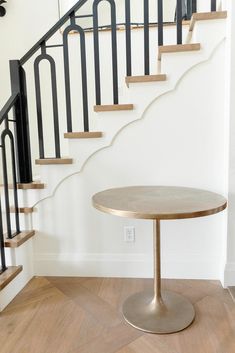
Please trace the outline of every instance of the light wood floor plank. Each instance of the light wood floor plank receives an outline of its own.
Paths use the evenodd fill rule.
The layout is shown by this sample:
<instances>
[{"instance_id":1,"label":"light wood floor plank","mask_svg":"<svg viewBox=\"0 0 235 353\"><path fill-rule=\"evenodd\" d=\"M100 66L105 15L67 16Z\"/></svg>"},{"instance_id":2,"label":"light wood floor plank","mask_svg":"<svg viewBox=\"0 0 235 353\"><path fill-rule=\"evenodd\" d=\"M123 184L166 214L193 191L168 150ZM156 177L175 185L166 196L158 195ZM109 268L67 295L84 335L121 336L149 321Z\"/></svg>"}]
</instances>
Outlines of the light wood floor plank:
<instances>
[{"instance_id":1,"label":"light wood floor plank","mask_svg":"<svg viewBox=\"0 0 235 353\"><path fill-rule=\"evenodd\" d=\"M31 280L28 284L0 315L0 353L7 353L160 353L235 353L235 304L227 291L223 289L218 281L172 280L163 280L163 287L185 295L194 303L196 311L196 319L190 327L181 332L168 335L153 335L144 333L133 328L125 322L121 314L121 306L126 297L138 291L151 288L153 280L149 279L95 278L80 278L38 277Z\"/></svg>"},{"instance_id":2,"label":"light wood floor plank","mask_svg":"<svg viewBox=\"0 0 235 353\"><path fill-rule=\"evenodd\" d=\"M87 344L74 351L68 353L112 353L116 352L123 347L124 347L133 341L137 338L143 334L125 323L121 323L113 327L107 329L100 335L96 339L91 341Z\"/></svg>"}]
</instances>

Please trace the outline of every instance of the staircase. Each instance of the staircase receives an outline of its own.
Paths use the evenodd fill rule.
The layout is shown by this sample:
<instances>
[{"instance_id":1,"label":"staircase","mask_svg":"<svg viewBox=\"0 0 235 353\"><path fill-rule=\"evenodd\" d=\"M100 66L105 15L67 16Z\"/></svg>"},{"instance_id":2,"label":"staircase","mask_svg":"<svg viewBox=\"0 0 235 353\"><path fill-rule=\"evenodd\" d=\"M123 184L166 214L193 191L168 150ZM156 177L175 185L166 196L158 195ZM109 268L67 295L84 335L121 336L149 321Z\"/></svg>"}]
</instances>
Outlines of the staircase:
<instances>
[{"instance_id":1,"label":"staircase","mask_svg":"<svg viewBox=\"0 0 235 353\"><path fill-rule=\"evenodd\" d=\"M32 253L35 222L33 214L37 209L37 204L55 194L59 186L70 177L83 171L87 163L101 151L108 148L125 128L143 119L146 111L158 98L174 91L184 76L194 67L208 61L224 40L225 36L224 20L228 17L226 11L216 11L218 4L213 0L208 2L208 12L197 13L196 1L189 1L187 20L182 21L182 2L177 0L177 19L175 23L168 24L164 23L163 0L157 0L158 11L157 24L149 22L149 0L143 0L143 23L134 25L131 21L131 0L125 0L125 21L123 26L116 23L116 10L117 2L109 0L111 12L111 24L105 28L99 28L99 0L91 1L90 12L86 15L80 15L80 11L89 0L80 0L19 60L10 61L12 95L0 112L2 160L2 209L0 219L1 258L0 299L3 298L0 310L4 308L35 273L26 254ZM104 44L107 40L107 36L111 37L111 59L105 71L105 59ZM76 57L79 67L74 69L70 46L74 49L75 39L80 48L80 58ZM79 23L86 18L92 19L92 29L83 28ZM138 49L142 56L140 59L135 49L138 47L139 33L143 34L143 41ZM176 43L169 43L175 30ZM40 274L39 266L36 265L36 274ZM79 78L78 82L73 81L76 74ZM36 116L37 124L32 120L32 116ZM102 82L109 82L106 88ZM78 99L76 103L76 92Z\"/></svg>"}]
</instances>

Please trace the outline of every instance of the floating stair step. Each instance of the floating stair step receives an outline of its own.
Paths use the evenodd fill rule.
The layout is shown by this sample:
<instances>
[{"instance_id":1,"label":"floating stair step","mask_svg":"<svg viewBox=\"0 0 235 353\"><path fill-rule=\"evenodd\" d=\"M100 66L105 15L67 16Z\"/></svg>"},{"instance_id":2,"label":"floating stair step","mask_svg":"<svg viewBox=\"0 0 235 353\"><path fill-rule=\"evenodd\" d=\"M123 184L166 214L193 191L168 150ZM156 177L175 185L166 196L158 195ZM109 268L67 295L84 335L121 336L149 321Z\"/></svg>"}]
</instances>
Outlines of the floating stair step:
<instances>
[{"instance_id":1,"label":"floating stair step","mask_svg":"<svg viewBox=\"0 0 235 353\"><path fill-rule=\"evenodd\" d=\"M18 209L19 213L25 214L29 214L33 213L35 209L32 207L19 207ZM15 213L16 211L15 207L11 207L10 210L11 213Z\"/></svg>"},{"instance_id":2,"label":"floating stair step","mask_svg":"<svg viewBox=\"0 0 235 353\"><path fill-rule=\"evenodd\" d=\"M46 158L44 159L38 159L35 161L36 165L66 165L71 164L73 163L73 159L69 158Z\"/></svg>"},{"instance_id":3,"label":"floating stair step","mask_svg":"<svg viewBox=\"0 0 235 353\"><path fill-rule=\"evenodd\" d=\"M210 12L198 13L194 13L191 19L190 24L189 31L193 31L196 21L210 20L221 19L226 19L227 17L227 11L219 11L215 12Z\"/></svg>"},{"instance_id":4,"label":"floating stair step","mask_svg":"<svg viewBox=\"0 0 235 353\"><path fill-rule=\"evenodd\" d=\"M102 132L70 132L68 133L64 133L64 138L73 139L79 139L100 138L104 135L103 134Z\"/></svg>"},{"instance_id":5,"label":"floating stair step","mask_svg":"<svg viewBox=\"0 0 235 353\"><path fill-rule=\"evenodd\" d=\"M46 187L45 184L44 184L40 182L34 182L30 183L17 183L17 189L25 190L34 189L44 189ZM13 184L8 184L8 189L13 189ZM4 188L4 186L2 183L0 186L2 188Z\"/></svg>"},{"instance_id":6,"label":"floating stair step","mask_svg":"<svg viewBox=\"0 0 235 353\"><path fill-rule=\"evenodd\" d=\"M0 290L1 290L7 286L23 269L23 267L21 266L12 266L8 267L6 271L5 271L1 274L0 275Z\"/></svg>"},{"instance_id":7,"label":"floating stair step","mask_svg":"<svg viewBox=\"0 0 235 353\"><path fill-rule=\"evenodd\" d=\"M114 111L118 111L133 110L134 108L133 104L115 104L113 105L95 105L94 107L94 111L97 112L103 112Z\"/></svg>"},{"instance_id":8,"label":"floating stair step","mask_svg":"<svg viewBox=\"0 0 235 353\"><path fill-rule=\"evenodd\" d=\"M35 231L33 230L31 231L23 231L17 235L13 238L12 239L6 238L4 242L5 247L12 248L16 248L23 244L24 243L33 236L35 235Z\"/></svg>"},{"instance_id":9,"label":"floating stair step","mask_svg":"<svg viewBox=\"0 0 235 353\"><path fill-rule=\"evenodd\" d=\"M198 51L202 48L201 47L200 43L194 43L190 44L183 44L171 45L167 45L159 46L158 59L161 60L161 55L164 53L172 53L183 52L194 51Z\"/></svg>"},{"instance_id":10,"label":"floating stair step","mask_svg":"<svg viewBox=\"0 0 235 353\"><path fill-rule=\"evenodd\" d=\"M22 190L37 189L44 189L46 187L45 184L38 181L34 181L36 182L28 183L19 183L17 184L17 188Z\"/></svg>"},{"instance_id":11,"label":"floating stair step","mask_svg":"<svg viewBox=\"0 0 235 353\"><path fill-rule=\"evenodd\" d=\"M125 79L127 85L129 88L129 84L132 83L138 83L149 82L153 82L166 81L167 77L166 74L158 74L156 75L152 75L134 76L127 76Z\"/></svg>"}]
</instances>

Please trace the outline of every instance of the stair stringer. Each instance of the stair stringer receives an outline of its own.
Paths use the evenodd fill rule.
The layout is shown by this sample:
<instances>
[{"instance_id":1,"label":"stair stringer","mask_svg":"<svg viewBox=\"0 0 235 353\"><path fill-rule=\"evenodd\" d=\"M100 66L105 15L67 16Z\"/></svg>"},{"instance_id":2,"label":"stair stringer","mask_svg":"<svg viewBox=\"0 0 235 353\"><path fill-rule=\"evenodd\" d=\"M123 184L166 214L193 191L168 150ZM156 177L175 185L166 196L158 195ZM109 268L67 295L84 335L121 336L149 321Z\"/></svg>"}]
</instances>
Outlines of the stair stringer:
<instances>
[{"instance_id":1,"label":"stair stringer","mask_svg":"<svg viewBox=\"0 0 235 353\"><path fill-rule=\"evenodd\" d=\"M201 50L197 52L191 52L171 53L163 54L161 62L162 72L167 74L167 81L155 83L145 83L131 85L127 90L128 100L134 104L134 110L125 112L109 112L93 113L97 115L97 131L103 131L104 135L102 139L73 140L69 141L70 154L73 158L73 165L67 166L41 166L41 179L46 183L47 188L39 192L25 191L28 195L25 206L34 206L41 200L53 196L61 183L69 176L78 173L82 171L87 161L103 148L107 148L112 145L117 135L127 126L131 123L144 117L144 113L152 103L154 101L163 95L175 90L180 81L188 72L201 63L208 61L217 47L225 38L225 20L215 20L211 21L198 21L195 25L194 41L201 43Z\"/></svg>"},{"instance_id":2,"label":"stair stringer","mask_svg":"<svg viewBox=\"0 0 235 353\"><path fill-rule=\"evenodd\" d=\"M4 309L34 276L34 271L33 248L33 239L28 239L25 243L20 246L16 248L5 248L6 262L8 267L22 265L23 269L4 289L0 291L0 312L4 310ZM32 219L31 214L21 214L19 215L22 227L22 230L28 229L32 229ZM26 195L20 193L22 200L20 197L20 204L24 203L25 199L22 197Z\"/></svg>"}]
</instances>

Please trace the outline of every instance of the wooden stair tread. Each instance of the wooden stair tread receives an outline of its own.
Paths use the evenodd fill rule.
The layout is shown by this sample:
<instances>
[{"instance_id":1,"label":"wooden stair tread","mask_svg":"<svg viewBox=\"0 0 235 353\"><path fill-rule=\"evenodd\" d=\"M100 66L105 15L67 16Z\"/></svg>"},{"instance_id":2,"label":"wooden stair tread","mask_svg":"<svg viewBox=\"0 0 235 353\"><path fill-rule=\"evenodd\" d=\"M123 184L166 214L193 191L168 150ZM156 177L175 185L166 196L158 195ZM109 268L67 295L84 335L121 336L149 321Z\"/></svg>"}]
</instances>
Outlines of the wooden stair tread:
<instances>
[{"instance_id":1,"label":"wooden stair tread","mask_svg":"<svg viewBox=\"0 0 235 353\"><path fill-rule=\"evenodd\" d=\"M35 161L36 165L66 165L74 163L72 158L46 158L44 159L38 159Z\"/></svg>"},{"instance_id":2,"label":"wooden stair tread","mask_svg":"<svg viewBox=\"0 0 235 353\"><path fill-rule=\"evenodd\" d=\"M28 214L32 213L36 210L32 207L19 207L18 209L19 213ZM11 213L15 213L15 209L16 211L15 207L11 207L10 210Z\"/></svg>"},{"instance_id":3,"label":"wooden stair tread","mask_svg":"<svg viewBox=\"0 0 235 353\"><path fill-rule=\"evenodd\" d=\"M19 183L17 184L17 188L22 190L37 189L44 189L46 187L45 184L37 181L30 183Z\"/></svg>"},{"instance_id":4,"label":"wooden stair tread","mask_svg":"<svg viewBox=\"0 0 235 353\"><path fill-rule=\"evenodd\" d=\"M112 105L95 105L94 107L94 111L97 112L116 111L129 110L133 110L134 108L133 104L116 104Z\"/></svg>"},{"instance_id":5,"label":"wooden stair tread","mask_svg":"<svg viewBox=\"0 0 235 353\"><path fill-rule=\"evenodd\" d=\"M221 19L226 19L227 17L227 11L217 11L215 12L210 12L194 13L192 16L190 23L189 31L193 31L196 21L210 20Z\"/></svg>"},{"instance_id":6,"label":"wooden stair tread","mask_svg":"<svg viewBox=\"0 0 235 353\"><path fill-rule=\"evenodd\" d=\"M68 133L64 133L64 138L73 139L79 139L100 138L104 135L103 134L102 132L70 132Z\"/></svg>"},{"instance_id":7,"label":"wooden stair tread","mask_svg":"<svg viewBox=\"0 0 235 353\"><path fill-rule=\"evenodd\" d=\"M197 51L201 49L201 47L200 43L192 43L190 44L185 44L167 45L159 46L158 59L161 60L161 55L164 53L173 53L182 52L193 51Z\"/></svg>"},{"instance_id":8,"label":"wooden stair tread","mask_svg":"<svg viewBox=\"0 0 235 353\"><path fill-rule=\"evenodd\" d=\"M35 231L33 230L29 231L23 231L17 235L13 238L12 239L6 238L4 242L5 247L13 248L17 248L18 247L24 243L33 236L35 235Z\"/></svg>"},{"instance_id":9,"label":"wooden stair tread","mask_svg":"<svg viewBox=\"0 0 235 353\"><path fill-rule=\"evenodd\" d=\"M36 189L44 189L46 187L44 183L38 182L33 182L31 183L17 183L17 189L23 190ZM8 184L8 189L13 189L13 184ZM4 186L2 183L0 186L2 188L4 188Z\"/></svg>"},{"instance_id":10,"label":"wooden stair tread","mask_svg":"<svg viewBox=\"0 0 235 353\"><path fill-rule=\"evenodd\" d=\"M21 266L9 266L6 271L5 271L1 274L0 275L0 290L1 290L7 286L23 269L23 267Z\"/></svg>"},{"instance_id":11,"label":"wooden stair tread","mask_svg":"<svg viewBox=\"0 0 235 353\"><path fill-rule=\"evenodd\" d=\"M150 75L134 76L127 76L125 79L125 81L127 85L128 87L130 83L134 83L149 82L153 82L166 81L167 77L166 74L158 74L154 75Z\"/></svg>"}]
</instances>

